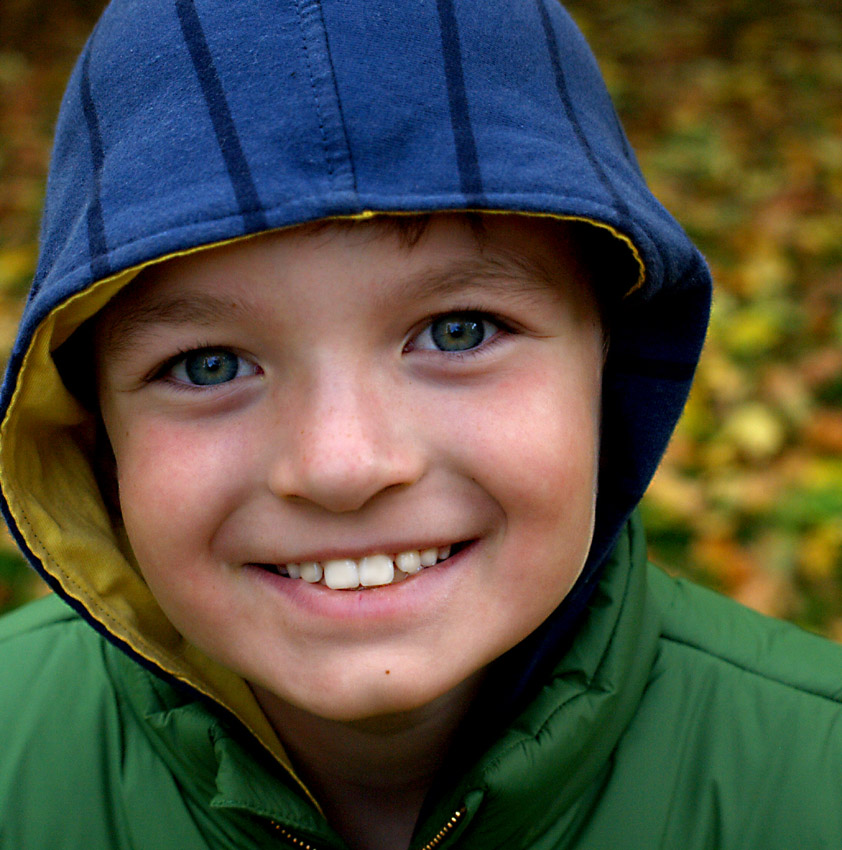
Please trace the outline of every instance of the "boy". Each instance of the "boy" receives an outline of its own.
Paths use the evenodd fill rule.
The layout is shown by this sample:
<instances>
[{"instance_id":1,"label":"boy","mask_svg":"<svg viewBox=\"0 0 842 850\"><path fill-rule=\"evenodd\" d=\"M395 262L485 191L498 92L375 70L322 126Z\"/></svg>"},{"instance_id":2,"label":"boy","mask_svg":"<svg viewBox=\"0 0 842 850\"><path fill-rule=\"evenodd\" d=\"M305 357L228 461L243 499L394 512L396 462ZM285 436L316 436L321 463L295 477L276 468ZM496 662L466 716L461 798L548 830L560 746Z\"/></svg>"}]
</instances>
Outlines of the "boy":
<instances>
[{"instance_id":1,"label":"boy","mask_svg":"<svg viewBox=\"0 0 842 850\"><path fill-rule=\"evenodd\" d=\"M555 0L507 2L218 2L116 0L102 18L72 77L59 122L39 267L4 388L0 449L4 509L17 540L57 594L7 618L2 627L0 838L1 847L650 848L838 846L841 839L838 648L648 569L642 532L633 513L681 410L706 326L710 280L700 255L644 185L585 44Z\"/></svg>"}]
</instances>

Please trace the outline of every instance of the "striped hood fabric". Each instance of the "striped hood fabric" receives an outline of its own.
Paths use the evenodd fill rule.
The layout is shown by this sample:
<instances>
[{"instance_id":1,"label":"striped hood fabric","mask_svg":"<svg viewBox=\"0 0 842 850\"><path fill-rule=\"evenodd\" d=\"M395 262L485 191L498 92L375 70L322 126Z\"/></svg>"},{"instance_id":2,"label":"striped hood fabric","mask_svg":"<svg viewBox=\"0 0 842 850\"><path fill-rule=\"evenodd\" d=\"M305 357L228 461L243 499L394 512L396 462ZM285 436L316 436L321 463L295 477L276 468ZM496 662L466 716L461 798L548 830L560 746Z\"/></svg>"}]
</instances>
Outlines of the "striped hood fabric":
<instances>
[{"instance_id":1,"label":"striped hood fabric","mask_svg":"<svg viewBox=\"0 0 842 850\"><path fill-rule=\"evenodd\" d=\"M203 246L326 217L364 217L373 213L487 210L583 219L611 231L640 268L640 279L621 283L627 294L613 324L604 380L602 451L595 540L586 569L564 606L514 655L522 689L569 636L617 536L647 487L683 407L706 329L711 285L704 261L678 225L650 194L617 118L595 62L575 24L555 0L289 0L115 0L104 13L71 76L59 118L44 217L40 261L3 386L0 439L3 509L16 540L50 585L114 642L160 672L188 682L238 714L265 742L269 737L242 687L175 635L137 574L129 548L109 519L90 468L95 418L65 390L50 355L144 265Z\"/></svg>"}]
</instances>

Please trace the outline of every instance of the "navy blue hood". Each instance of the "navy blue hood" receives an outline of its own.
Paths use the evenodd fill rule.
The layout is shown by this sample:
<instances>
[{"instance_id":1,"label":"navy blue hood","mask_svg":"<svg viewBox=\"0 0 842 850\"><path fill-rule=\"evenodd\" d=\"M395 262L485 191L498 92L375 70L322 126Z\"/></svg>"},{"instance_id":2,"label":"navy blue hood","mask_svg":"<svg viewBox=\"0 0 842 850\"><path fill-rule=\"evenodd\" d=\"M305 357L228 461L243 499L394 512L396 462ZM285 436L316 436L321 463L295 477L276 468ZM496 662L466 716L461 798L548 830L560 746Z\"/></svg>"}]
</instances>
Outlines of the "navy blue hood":
<instances>
[{"instance_id":1,"label":"navy blue hood","mask_svg":"<svg viewBox=\"0 0 842 850\"><path fill-rule=\"evenodd\" d=\"M4 511L18 542L49 583L112 640L155 669L190 683L226 706L237 701L238 685L180 641L149 596L118 533L111 529L90 468L92 417L63 387L49 355L145 264L244 235L330 217L365 217L374 213L458 210L505 211L584 220L611 233L630 260L607 285L626 294L612 324L604 380L602 449L595 541L584 573L561 609L517 653L521 691L570 636L616 538L649 483L684 404L707 325L711 282L704 261L680 227L649 193L583 36L555 0L117 0L107 8L72 74L58 123L43 226L40 262L4 383L0 451Z\"/></svg>"}]
</instances>

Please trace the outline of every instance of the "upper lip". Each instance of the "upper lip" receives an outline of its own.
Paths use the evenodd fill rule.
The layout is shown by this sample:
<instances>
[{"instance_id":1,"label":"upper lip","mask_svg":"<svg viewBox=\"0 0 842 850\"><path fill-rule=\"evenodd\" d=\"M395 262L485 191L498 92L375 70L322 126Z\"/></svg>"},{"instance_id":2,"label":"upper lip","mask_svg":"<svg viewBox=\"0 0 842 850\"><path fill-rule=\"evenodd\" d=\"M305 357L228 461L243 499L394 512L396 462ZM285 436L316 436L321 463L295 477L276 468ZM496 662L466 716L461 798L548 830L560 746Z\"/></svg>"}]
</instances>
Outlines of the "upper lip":
<instances>
[{"instance_id":1,"label":"upper lip","mask_svg":"<svg viewBox=\"0 0 842 850\"><path fill-rule=\"evenodd\" d=\"M393 556L408 551L423 551L427 549L453 546L467 541L472 538L464 537L457 537L450 539L437 539L441 542L407 543L366 546L332 547L313 550L304 555L279 560L271 559L262 559L252 563L269 563L279 565L291 563L320 562L339 559L349 559L358 560L364 557L381 554Z\"/></svg>"}]
</instances>

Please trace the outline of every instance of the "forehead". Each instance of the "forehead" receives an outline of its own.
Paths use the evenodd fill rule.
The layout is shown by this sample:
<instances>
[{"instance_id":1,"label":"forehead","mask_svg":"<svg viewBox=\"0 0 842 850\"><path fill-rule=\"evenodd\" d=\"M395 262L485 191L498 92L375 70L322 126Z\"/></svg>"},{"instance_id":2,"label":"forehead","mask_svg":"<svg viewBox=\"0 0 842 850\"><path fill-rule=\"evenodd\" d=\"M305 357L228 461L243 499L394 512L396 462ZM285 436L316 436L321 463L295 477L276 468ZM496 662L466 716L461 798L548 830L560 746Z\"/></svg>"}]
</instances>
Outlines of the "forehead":
<instances>
[{"instance_id":1,"label":"forehead","mask_svg":"<svg viewBox=\"0 0 842 850\"><path fill-rule=\"evenodd\" d=\"M152 326L172 324L212 325L228 314L259 315L262 292L269 286L274 294L287 292L290 298L324 299L326 307L335 307L334 289L337 275L354 276L360 281L354 296L393 306L479 290L512 299L551 291L577 305L591 305L591 274L575 229L566 223L508 215L467 216L454 214L419 217L381 217L363 222L322 222L265 234L165 262L144 271L104 309L97 322L97 337L112 347Z\"/></svg>"}]
</instances>

